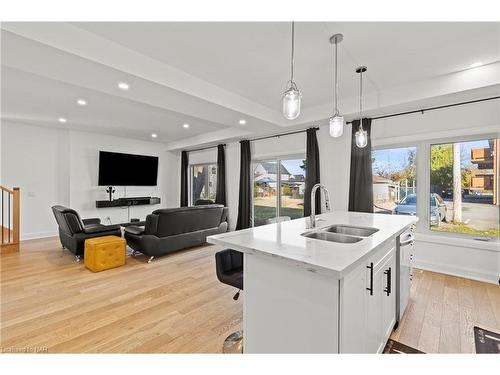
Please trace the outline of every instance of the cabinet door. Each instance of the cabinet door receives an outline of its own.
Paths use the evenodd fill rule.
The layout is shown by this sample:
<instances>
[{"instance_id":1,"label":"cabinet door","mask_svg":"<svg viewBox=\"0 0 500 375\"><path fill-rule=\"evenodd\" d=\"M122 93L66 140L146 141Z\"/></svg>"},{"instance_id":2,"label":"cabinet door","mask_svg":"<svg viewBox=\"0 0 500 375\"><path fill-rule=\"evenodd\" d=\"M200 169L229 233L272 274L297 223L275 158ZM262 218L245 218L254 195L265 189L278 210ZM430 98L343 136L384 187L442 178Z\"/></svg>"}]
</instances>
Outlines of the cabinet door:
<instances>
[{"instance_id":1,"label":"cabinet door","mask_svg":"<svg viewBox=\"0 0 500 375\"><path fill-rule=\"evenodd\" d=\"M381 249L364 263L352 271L341 281L340 294L340 353L375 353L383 351L386 341L386 326L391 325L391 330L395 320L395 292L391 291L395 289L395 258L394 243L389 243ZM390 299L386 298L387 292L384 292L388 279L385 271L391 266L391 288ZM388 320L390 316L392 323L384 322L384 318ZM383 306L391 300L392 306ZM388 310L392 310L391 317Z\"/></svg>"},{"instance_id":2,"label":"cabinet door","mask_svg":"<svg viewBox=\"0 0 500 375\"><path fill-rule=\"evenodd\" d=\"M395 278L396 261L394 252L392 252L390 257L386 259L380 269L382 276L381 298L382 302L382 316L381 327L382 331L381 344L384 346L392 331L396 320L396 276ZM383 350L382 346L381 350Z\"/></svg>"},{"instance_id":3,"label":"cabinet door","mask_svg":"<svg viewBox=\"0 0 500 375\"><path fill-rule=\"evenodd\" d=\"M366 273L367 269L365 264L362 264L346 276L342 281L341 291L340 332L340 353L366 353L365 345L366 331L366 315L367 289Z\"/></svg>"},{"instance_id":4,"label":"cabinet door","mask_svg":"<svg viewBox=\"0 0 500 375\"><path fill-rule=\"evenodd\" d=\"M365 349L366 353L376 353L380 351L382 332L382 295L381 291L383 287L383 282L384 278L383 271L378 265L373 265L373 271L369 268L367 274L369 288L373 289L373 293L368 293L366 297L366 326ZM371 272L373 272L373 277L371 276Z\"/></svg>"}]
</instances>

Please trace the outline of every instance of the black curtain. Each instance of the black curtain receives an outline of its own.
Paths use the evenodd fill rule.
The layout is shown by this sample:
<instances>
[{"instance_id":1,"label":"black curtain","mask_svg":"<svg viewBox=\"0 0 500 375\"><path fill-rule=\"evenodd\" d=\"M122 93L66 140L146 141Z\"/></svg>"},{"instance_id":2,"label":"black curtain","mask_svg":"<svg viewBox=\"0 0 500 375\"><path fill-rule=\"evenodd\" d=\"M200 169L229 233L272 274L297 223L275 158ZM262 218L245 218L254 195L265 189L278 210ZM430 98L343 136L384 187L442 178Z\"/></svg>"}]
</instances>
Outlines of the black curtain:
<instances>
[{"instance_id":1,"label":"black curtain","mask_svg":"<svg viewBox=\"0 0 500 375\"><path fill-rule=\"evenodd\" d=\"M218 154L217 152L217 177L216 196L215 203L220 204L226 206L226 175L225 158L225 154L224 145L217 145Z\"/></svg>"},{"instance_id":2,"label":"black curtain","mask_svg":"<svg viewBox=\"0 0 500 375\"><path fill-rule=\"evenodd\" d=\"M240 163L240 174L239 191L238 214L236 230L251 228L251 175L250 177L251 169L251 160L250 141L246 140L242 140L240 143L241 152Z\"/></svg>"},{"instance_id":3,"label":"black curtain","mask_svg":"<svg viewBox=\"0 0 500 375\"><path fill-rule=\"evenodd\" d=\"M312 188L315 184L320 183L320 172L319 151L316 134L317 128L307 128L306 155L306 163L305 161L306 169L305 185L304 200L304 216L309 216L311 213L311 204L310 197ZM316 194L315 211L316 214L321 213L321 194Z\"/></svg>"},{"instance_id":4,"label":"black curtain","mask_svg":"<svg viewBox=\"0 0 500 375\"><path fill-rule=\"evenodd\" d=\"M184 207L188 206L188 155L187 151L182 151L181 156L181 192L180 203L181 207Z\"/></svg>"},{"instance_id":5,"label":"black curtain","mask_svg":"<svg viewBox=\"0 0 500 375\"><path fill-rule=\"evenodd\" d=\"M349 211L366 212L373 213L373 190L372 167L371 142L371 119L366 117L363 121L363 128L367 131L368 137L368 142L366 147L360 148L356 146L355 134L359 127L360 120L353 120L352 125L351 150L350 175L349 196Z\"/></svg>"}]
</instances>

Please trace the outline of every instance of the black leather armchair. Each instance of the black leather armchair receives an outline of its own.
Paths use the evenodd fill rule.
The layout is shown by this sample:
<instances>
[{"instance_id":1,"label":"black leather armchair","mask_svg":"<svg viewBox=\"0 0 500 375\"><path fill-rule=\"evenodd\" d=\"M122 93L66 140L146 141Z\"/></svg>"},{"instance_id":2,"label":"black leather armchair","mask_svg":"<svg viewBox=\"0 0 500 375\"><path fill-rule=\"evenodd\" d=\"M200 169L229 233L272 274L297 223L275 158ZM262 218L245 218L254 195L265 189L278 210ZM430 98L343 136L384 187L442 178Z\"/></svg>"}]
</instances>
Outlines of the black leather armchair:
<instances>
[{"instance_id":1,"label":"black leather armchair","mask_svg":"<svg viewBox=\"0 0 500 375\"><path fill-rule=\"evenodd\" d=\"M84 255L84 248L85 240L89 238L105 236L110 235L121 236L120 225L103 225L99 218L81 219L78 213L75 210L59 205L51 207L59 228L59 235L62 246L73 252L78 260Z\"/></svg>"}]
</instances>

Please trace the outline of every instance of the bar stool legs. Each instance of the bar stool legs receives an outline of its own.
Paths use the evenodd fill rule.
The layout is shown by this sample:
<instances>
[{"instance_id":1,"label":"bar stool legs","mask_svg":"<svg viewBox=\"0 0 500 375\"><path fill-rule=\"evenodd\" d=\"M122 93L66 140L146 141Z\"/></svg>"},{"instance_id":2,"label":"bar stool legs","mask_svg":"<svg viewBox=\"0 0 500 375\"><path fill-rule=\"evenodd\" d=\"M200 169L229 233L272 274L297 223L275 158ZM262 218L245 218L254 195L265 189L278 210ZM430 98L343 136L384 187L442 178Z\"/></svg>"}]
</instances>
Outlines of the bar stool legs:
<instances>
[{"instance_id":1,"label":"bar stool legs","mask_svg":"<svg viewBox=\"0 0 500 375\"><path fill-rule=\"evenodd\" d=\"M224 342L223 347L223 353L228 354L242 354L243 352L243 332L241 331L236 331L227 337Z\"/></svg>"},{"instance_id":2,"label":"bar stool legs","mask_svg":"<svg viewBox=\"0 0 500 375\"><path fill-rule=\"evenodd\" d=\"M233 249L225 249L215 254L216 266L216 273L218 280L225 284L229 285L238 289L237 293L233 296L233 300L238 300L241 290L243 290L243 253L240 252ZM228 336L225 340L222 349L223 353L243 354L243 335L242 331L237 331Z\"/></svg>"}]
</instances>

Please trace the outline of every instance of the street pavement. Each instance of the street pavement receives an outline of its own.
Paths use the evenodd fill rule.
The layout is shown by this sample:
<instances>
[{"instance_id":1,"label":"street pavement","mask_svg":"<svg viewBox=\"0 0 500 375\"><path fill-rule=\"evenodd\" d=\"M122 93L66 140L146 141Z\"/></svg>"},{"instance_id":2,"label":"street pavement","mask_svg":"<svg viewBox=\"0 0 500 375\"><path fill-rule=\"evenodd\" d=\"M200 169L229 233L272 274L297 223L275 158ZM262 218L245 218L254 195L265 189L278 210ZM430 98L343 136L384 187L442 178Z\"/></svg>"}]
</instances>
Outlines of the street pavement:
<instances>
[{"instance_id":1,"label":"street pavement","mask_svg":"<svg viewBox=\"0 0 500 375\"><path fill-rule=\"evenodd\" d=\"M476 203L462 202L462 221L467 224L476 229L481 230L493 229L499 227L500 207L495 205L490 204ZM453 201L445 201L447 208L447 221L451 221L453 218Z\"/></svg>"}]
</instances>

